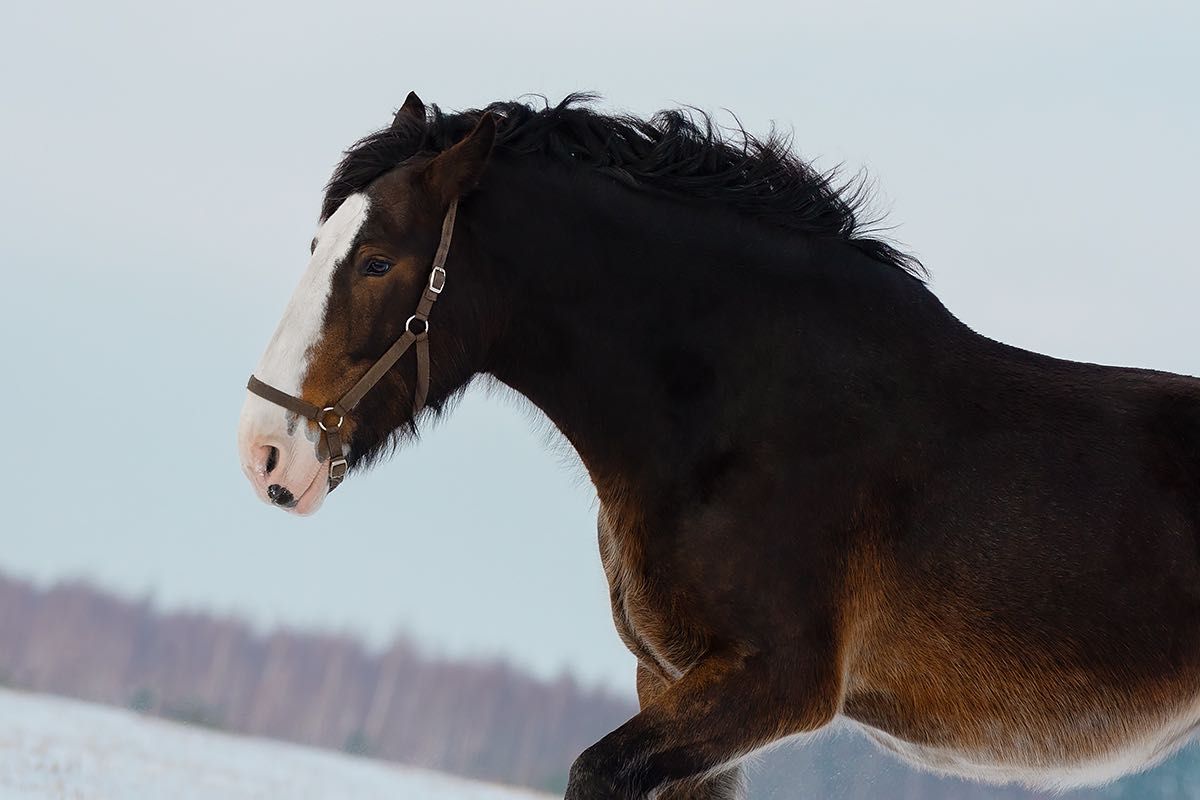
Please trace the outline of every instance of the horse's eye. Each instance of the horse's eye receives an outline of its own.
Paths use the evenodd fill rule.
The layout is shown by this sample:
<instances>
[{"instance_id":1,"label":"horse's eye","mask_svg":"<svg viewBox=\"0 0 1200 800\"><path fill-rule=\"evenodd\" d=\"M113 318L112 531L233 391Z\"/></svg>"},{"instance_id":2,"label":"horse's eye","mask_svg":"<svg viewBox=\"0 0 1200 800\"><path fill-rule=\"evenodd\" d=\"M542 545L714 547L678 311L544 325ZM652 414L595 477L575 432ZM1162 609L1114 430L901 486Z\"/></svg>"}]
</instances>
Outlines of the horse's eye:
<instances>
[{"instance_id":1,"label":"horse's eye","mask_svg":"<svg viewBox=\"0 0 1200 800\"><path fill-rule=\"evenodd\" d=\"M364 274L371 276L381 276L386 274L392 267L392 263L385 259L378 257L372 257L366 263L363 268Z\"/></svg>"}]
</instances>

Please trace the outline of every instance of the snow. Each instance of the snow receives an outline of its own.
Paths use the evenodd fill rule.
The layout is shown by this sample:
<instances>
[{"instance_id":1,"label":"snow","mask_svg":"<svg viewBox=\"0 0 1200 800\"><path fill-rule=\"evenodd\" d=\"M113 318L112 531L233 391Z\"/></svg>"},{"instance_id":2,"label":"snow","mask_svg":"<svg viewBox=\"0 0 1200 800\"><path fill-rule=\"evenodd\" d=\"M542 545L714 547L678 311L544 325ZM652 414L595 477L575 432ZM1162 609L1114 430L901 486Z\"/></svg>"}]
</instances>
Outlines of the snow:
<instances>
[{"instance_id":1,"label":"snow","mask_svg":"<svg viewBox=\"0 0 1200 800\"><path fill-rule=\"evenodd\" d=\"M272 741L237 736L185 726L120 710L54 697L0 690L0 795L4 800L164 798L183 800L219 798L223 800L325 798L443 800L547 800L548 796L528 791L468 781L433 772Z\"/></svg>"}]
</instances>

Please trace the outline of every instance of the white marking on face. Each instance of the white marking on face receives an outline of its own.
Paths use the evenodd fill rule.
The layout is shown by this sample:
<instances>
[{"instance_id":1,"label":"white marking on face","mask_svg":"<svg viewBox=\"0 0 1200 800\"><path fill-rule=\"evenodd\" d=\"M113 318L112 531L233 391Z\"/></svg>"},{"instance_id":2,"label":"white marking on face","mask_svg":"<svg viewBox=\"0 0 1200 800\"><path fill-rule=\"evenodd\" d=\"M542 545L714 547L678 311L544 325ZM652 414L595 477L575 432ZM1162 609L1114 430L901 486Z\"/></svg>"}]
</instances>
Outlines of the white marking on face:
<instances>
[{"instance_id":1,"label":"white marking on face","mask_svg":"<svg viewBox=\"0 0 1200 800\"><path fill-rule=\"evenodd\" d=\"M290 394L298 395L307 371L309 355L319 340L335 268L344 260L368 215L370 201L365 194L357 193L348 197L317 231L315 247L306 270L255 372L260 379Z\"/></svg>"},{"instance_id":2,"label":"white marking on face","mask_svg":"<svg viewBox=\"0 0 1200 800\"><path fill-rule=\"evenodd\" d=\"M308 371L310 357L320 339L334 272L347 256L368 215L370 203L366 194L356 193L348 197L318 229L313 252L306 269L254 373L261 380L291 395L298 396ZM239 422L239 449L244 469L254 481L256 448L266 445L278 447L280 470L271 474L271 482L281 484L298 496L308 486L317 467L315 440L304 435L309 427L303 420L290 431L287 424L292 412L248 392Z\"/></svg>"}]
</instances>

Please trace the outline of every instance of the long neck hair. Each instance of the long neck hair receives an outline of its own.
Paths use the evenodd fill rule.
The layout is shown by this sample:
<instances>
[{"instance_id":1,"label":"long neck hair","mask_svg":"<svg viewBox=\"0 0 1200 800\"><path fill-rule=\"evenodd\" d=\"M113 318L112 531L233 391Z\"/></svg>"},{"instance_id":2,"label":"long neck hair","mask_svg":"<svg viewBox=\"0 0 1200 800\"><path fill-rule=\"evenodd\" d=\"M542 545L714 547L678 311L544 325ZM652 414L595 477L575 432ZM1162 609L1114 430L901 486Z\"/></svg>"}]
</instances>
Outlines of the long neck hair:
<instances>
[{"instance_id":1,"label":"long neck hair","mask_svg":"<svg viewBox=\"0 0 1200 800\"><path fill-rule=\"evenodd\" d=\"M738 127L729 132L718 127L708 114L692 109L663 111L646 120L634 116L605 114L593 109L591 94L571 94L556 105L537 108L520 102L495 102L482 109L447 114L434 104L423 119L401 116L395 124L363 138L346 152L327 188L322 217L328 217L349 194L362 190L382 175L420 153L437 153L453 145L472 129L482 113L490 112L500 119L496 143L496 156L537 154L600 173L640 190L710 201L748 217L778 227L847 243L872 258L923 280L926 273L918 260L870 233L880 220L863 217L871 197L862 176L841 182L836 171L820 172L793 154L788 139L773 132L763 140Z\"/></svg>"}]
</instances>

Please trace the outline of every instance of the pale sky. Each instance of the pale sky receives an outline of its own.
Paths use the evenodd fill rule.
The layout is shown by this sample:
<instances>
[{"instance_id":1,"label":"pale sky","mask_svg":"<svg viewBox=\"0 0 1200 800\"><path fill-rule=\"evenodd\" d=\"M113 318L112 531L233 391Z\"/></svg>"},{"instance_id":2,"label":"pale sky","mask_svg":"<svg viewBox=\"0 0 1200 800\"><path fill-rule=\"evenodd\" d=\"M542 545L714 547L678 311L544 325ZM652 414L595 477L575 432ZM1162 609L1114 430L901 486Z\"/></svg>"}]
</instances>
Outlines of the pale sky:
<instances>
[{"instance_id":1,"label":"pale sky","mask_svg":"<svg viewBox=\"0 0 1200 800\"><path fill-rule=\"evenodd\" d=\"M325 182L342 149L387 121L410 89L452 110L537 92L555 100L572 90L599 90L607 108L642 113L681 103L735 112L749 129L790 128L804 156L871 171L896 238L921 257L934 275L932 288L962 320L989 336L1062 357L1200 373L1200 281L1195 242L1200 131L1200 11L1194 2L838 3L681 3L671 12L649 3L463 3L38 3L6 8L0 30L0 264L0 365L6 421L0 465L0 570L44 580L84 576L127 594L151 593L161 604L241 612L260 622L349 629L377 642L402 629L439 651L504 655L547 676L563 669L632 692L633 662L613 632L595 540L593 491L529 406L511 397L472 393L451 418L368 477L355 476L312 519L295 519L259 503L238 468L234 433L244 385L303 269Z\"/></svg>"}]
</instances>

